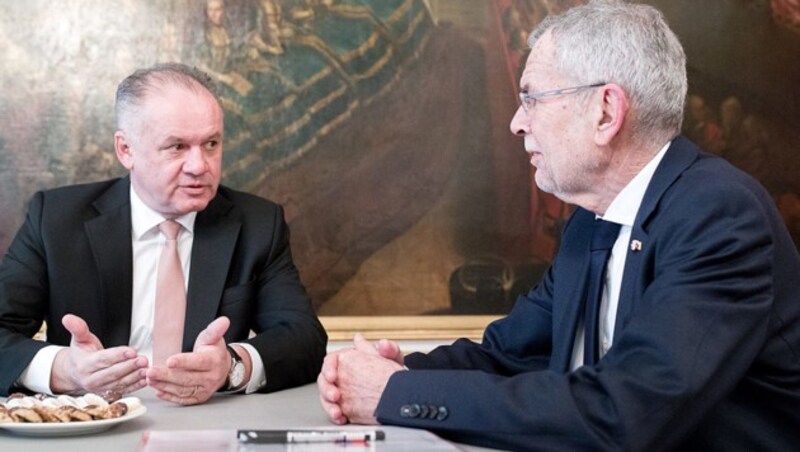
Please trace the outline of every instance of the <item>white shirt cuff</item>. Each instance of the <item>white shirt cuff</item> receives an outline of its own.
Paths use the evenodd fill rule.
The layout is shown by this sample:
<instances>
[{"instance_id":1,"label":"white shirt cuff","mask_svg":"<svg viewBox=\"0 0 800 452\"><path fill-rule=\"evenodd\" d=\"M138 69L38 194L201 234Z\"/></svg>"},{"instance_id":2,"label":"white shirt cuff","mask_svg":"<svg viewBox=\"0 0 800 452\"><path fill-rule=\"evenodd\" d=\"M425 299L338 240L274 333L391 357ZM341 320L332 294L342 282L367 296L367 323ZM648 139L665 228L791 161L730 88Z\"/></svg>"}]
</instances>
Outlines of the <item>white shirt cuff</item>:
<instances>
[{"instance_id":1,"label":"white shirt cuff","mask_svg":"<svg viewBox=\"0 0 800 452\"><path fill-rule=\"evenodd\" d=\"M67 348L61 346L51 345L45 347L38 351L27 367L21 374L17 382L19 386L26 388L31 391L50 395L54 395L50 388L50 382L52 369L56 354L62 349Z\"/></svg>"},{"instance_id":2,"label":"white shirt cuff","mask_svg":"<svg viewBox=\"0 0 800 452\"><path fill-rule=\"evenodd\" d=\"M252 345L244 343L235 343L247 351L251 359L251 366L252 364L250 380L244 389L245 394L249 394L257 391L266 384L266 375L262 359L256 349Z\"/></svg>"}]
</instances>

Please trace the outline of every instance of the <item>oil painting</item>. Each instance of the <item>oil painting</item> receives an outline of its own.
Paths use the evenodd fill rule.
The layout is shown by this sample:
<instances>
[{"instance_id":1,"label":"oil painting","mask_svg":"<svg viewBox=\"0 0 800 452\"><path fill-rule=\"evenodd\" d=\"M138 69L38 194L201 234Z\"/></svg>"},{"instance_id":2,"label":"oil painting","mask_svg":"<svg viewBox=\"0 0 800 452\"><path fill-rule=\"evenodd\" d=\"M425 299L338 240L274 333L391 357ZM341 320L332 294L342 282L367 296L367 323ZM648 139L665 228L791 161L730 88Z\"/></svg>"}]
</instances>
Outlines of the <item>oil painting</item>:
<instances>
[{"instance_id":1,"label":"oil painting","mask_svg":"<svg viewBox=\"0 0 800 452\"><path fill-rule=\"evenodd\" d=\"M113 153L115 84L136 68L174 60L203 68L218 84L225 115L223 184L266 197L284 206L290 228L293 257L312 300L329 331L362 331L402 338L477 336L488 321L508 311L516 298L541 279L558 246L560 231L572 208L536 188L521 139L510 134L508 124L518 105L518 78L527 54L527 34L544 17L578 4L581 0L151 0L74 0L69 2L0 0L0 210L0 253L4 253L24 217L27 201L36 190L124 175ZM794 238L800 244L799 134L793 125L800 114L800 59L800 6L792 0L689 1L643 1L661 9L686 48L690 88L684 133L710 152L717 153L760 180L772 194Z\"/></svg>"}]
</instances>

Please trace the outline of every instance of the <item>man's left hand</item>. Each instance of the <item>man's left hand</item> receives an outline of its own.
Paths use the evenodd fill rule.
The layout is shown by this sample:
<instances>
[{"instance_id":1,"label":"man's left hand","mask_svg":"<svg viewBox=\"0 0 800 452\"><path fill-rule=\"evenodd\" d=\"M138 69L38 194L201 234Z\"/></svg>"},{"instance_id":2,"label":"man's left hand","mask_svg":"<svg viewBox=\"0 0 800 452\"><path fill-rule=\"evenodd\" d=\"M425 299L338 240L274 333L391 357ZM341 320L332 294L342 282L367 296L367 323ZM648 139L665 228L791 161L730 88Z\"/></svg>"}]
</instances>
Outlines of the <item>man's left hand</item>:
<instances>
[{"instance_id":1,"label":"man's left hand","mask_svg":"<svg viewBox=\"0 0 800 452\"><path fill-rule=\"evenodd\" d=\"M354 341L354 349L345 350L338 353L337 377L336 382L340 395L339 406L345 418L352 423L361 424L377 424L377 420L374 415L381 396L391 375L404 368L394 359L389 359L382 356L373 344L357 334Z\"/></svg>"},{"instance_id":2,"label":"man's left hand","mask_svg":"<svg viewBox=\"0 0 800 452\"><path fill-rule=\"evenodd\" d=\"M231 324L227 317L219 317L209 324L207 328L198 335L192 352L176 354L168 358L165 366L155 366L147 369L147 379L148 385L155 389L157 397L163 400L183 405L191 405L203 403L209 399L226 381L230 368L230 355L226 348L226 343L223 336Z\"/></svg>"}]
</instances>

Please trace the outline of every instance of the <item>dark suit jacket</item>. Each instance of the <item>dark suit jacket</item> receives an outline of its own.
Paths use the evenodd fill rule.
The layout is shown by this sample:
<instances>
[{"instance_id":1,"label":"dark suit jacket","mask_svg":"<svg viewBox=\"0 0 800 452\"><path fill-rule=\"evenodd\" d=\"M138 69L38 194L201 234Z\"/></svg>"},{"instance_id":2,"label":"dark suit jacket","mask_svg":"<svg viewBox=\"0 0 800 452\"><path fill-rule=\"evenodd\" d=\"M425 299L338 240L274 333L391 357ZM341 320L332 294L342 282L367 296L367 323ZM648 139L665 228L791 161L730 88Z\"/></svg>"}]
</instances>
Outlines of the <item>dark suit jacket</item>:
<instances>
[{"instance_id":1,"label":"dark suit jacket","mask_svg":"<svg viewBox=\"0 0 800 452\"><path fill-rule=\"evenodd\" d=\"M521 296L508 316L488 326L481 345L462 340L424 355L415 353L405 359L410 371L396 373L387 384L376 413L380 422L430 429L455 440L494 447L530 450L796 450L800 442L800 258L769 196L756 182L721 159L700 154L694 145L680 137L672 143L649 185L630 236L642 242L642 250L627 252L613 346L597 365L568 371L588 265L590 229L595 214L579 208L566 225L558 255L543 281L525 296Z\"/></svg>"},{"instance_id":2,"label":"dark suit jacket","mask_svg":"<svg viewBox=\"0 0 800 452\"><path fill-rule=\"evenodd\" d=\"M132 233L128 177L111 181L66 187L37 193L31 201L26 219L0 266L0 392L7 393L38 350L48 344L31 339L44 319L48 322L47 339L52 344L69 345L70 335L60 323L64 314L73 313L83 318L105 347L124 345L129 341L132 301ZM288 230L281 207L259 197L221 187L205 210L197 214L189 277L183 350L190 351L198 334L217 316L226 315L232 321L225 340L251 343L258 351L265 365L267 381L263 391L273 391L314 381L325 353L327 338L301 283L291 256ZM251 328L257 334L248 340Z\"/></svg>"}]
</instances>

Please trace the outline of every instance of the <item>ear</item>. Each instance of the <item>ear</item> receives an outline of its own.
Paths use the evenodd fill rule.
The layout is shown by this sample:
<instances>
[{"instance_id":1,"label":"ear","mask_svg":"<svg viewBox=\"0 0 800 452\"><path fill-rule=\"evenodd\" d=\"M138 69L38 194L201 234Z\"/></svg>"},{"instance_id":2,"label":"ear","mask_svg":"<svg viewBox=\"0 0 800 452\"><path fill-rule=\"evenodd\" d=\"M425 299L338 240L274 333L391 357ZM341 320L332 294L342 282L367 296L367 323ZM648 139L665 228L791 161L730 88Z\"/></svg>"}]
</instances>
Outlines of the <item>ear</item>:
<instances>
[{"instance_id":1,"label":"ear","mask_svg":"<svg viewBox=\"0 0 800 452\"><path fill-rule=\"evenodd\" d=\"M114 135L114 140L115 154L120 162L127 170L131 170L133 167L133 159L132 150L130 147L128 140L123 131L116 131Z\"/></svg>"},{"instance_id":2,"label":"ear","mask_svg":"<svg viewBox=\"0 0 800 452\"><path fill-rule=\"evenodd\" d=\"M595 143L601 146L606 146L618 135L624 124L629 108L629 104L626 93L619 85L613 84L608 84L601 87L602 95L601 114L595 132Z\"/></svg>"}]
</instances>

